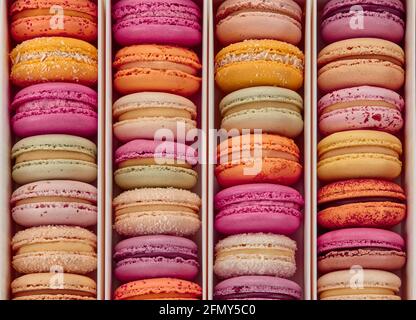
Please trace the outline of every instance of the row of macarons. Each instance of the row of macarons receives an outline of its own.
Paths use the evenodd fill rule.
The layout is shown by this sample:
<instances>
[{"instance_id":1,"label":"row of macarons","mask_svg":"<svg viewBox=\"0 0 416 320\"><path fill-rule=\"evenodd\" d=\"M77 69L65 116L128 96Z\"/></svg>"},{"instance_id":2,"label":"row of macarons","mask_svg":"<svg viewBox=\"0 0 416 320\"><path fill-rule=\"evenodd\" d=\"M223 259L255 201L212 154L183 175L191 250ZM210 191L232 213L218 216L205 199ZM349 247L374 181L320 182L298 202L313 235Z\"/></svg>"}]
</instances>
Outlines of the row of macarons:
<instances>
[{"instance_id":1,"label":"row of macarons","mask_svg":"<svg viewBox=\"0 0 416 320\"><path fill-rule=\"evenodd\" d=\"M302 8L294 1L237 1L227 0L218 5L216 16L216 36L219 42L226 47L220 50L215 58L215 78L217 86L225 95L219 104L221 119L221 129L241 134L221 142L217 148L217 164L215 170L218 185L223 188L215 197L215 229L221 237L215 247L214 273L219 281L214 289L214 299L260 299L293 300L301 299L304 291L298 284L288 279L295 276L297 243L290 238L299 228L303 219L302 211L304 202L302 195L292 187L300 180L302 172L299 149L294 140L303 133L303 98L297 92L303 85L304 54L297 48L302 38ZM255 167L256 160L259 168L255 173L249 173L250 167ZM254 132L261 129L259 134Z\"/></svg>"},{"instance_id":2,"label":"row of macarons","mask_svg":"<svg viewBox=\"0 0 416 320\"><path fill-rule=\"evenodd\" d=\"M97 206L97 188L93 185L97 177L97 146L90 139L96 139L98 126L97 93L94 89L98 75L97 49L92 45L97 39L97 4L93 1L65 1L43 2L15 0L10 7L10 29L12 39L18 44L11 52L11 83L19 89L11 105L11 126L16 137L21 138L12 148L13 169L12 174L13 181L19 186L11 196L11 212L13 219L19 227L11 242L13 253L12 266L19 275L11 284L11 291L14 299L33 300L65 299L82 299L87 300L96 298L96 285L93 274L97 267L97 238L94 232L98 217ZM53 5L65 12L61 27L51 28L52 22L59 23L59 17L54 21L53 10L49 10Z\"/></svg>"},{"instance_id":3,"label":"row of macarons","mask_svg":"<svg viewBox=\"0 0 416 320\"><path fill-rule=\"evenodd\" d=\"M355 16L350 3L332 0L326 3L322 13L321 35L329 45L320 52L318 58L318 86L323 96L318 103L319 128L323 138L318 145L318 177L322 183L329 183L321 188L318 194L318 224L324 232L317 240L318 270L321 276L318 280L317 288L320 299L370 299L393 300L400 299L401 280L394 272L401 270L406 262L405 242L401 235L389 230L403 222L406 216L406 195L401 186L391 181L400 176L402 168L400 158L403 152L399 134L404 125L404 100L397 91L401 89L405 80L404 64L406 55L400 46L405 30L405 10L402 1L357 1L353 4L360 7L366 28L351 28L351 20Z\"/></svg>"},{"instance_id":4,"label":"row of macarons","mask_svg":"<svg viewBox=\"0 0 416 320\"><path fill-rule=\"evenodd\" d=\"M114 275L121 285L113 292L116 300L135 299L201 299L202 289L197 280L200 270L198 245L193 241L202 226L199 211L202 203L199 195L191 191L198 183L197 165L199 161L197 150L178 141L181 129L185 135L197 128L197 105L192 101L201 88L200 71L202 67L197 53L191 47L199 47L202 41L201 28L201 13L199 5L190 0L168 1L149 1L131 0L114 2L112 9L114 38L118 48L122 47L114 56L114 89L121 96L113 105L114 135L118 141L125 144L115 151L115 161L117 168L114 174L114 182L123 191L113 199L114 213L114 226L120 240L114 247ZM161 128L170 135L170 141L158 141L157 135Z\"/></svg>"}]
</instances>

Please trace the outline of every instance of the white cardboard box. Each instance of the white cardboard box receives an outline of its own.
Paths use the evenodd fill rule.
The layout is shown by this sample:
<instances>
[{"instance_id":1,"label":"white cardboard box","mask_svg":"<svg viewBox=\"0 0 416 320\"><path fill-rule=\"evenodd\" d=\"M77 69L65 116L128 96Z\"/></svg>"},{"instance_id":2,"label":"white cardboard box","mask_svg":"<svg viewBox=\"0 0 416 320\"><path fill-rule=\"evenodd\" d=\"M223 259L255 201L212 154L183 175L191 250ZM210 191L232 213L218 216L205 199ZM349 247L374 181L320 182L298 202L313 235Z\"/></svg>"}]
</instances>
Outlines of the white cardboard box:
<instances>
[{"instance_id":1,"label":"white cardboard box","mask_svg":"<svg viewBox=\"0 0 416 320\"><path fill-rule=\"evenodd\" d=\"M301 150L303 156L304 178L294 187L302 193L305 199L304 217L304 221L298 232L291 238L296 239L298 246L298 250L296 258L298 271L293 279L303 288L303 298L309 301L311 292L310 275L311 271L309 262L311 261L310 250L311 237L310 233L311 227L310 189L311 181L311 143L310 134L312 127L311 116L311 39L309 35L311 34L311 22L312 2L297 1L304 7L304 17L303 43L300 47L305 54L305 75L303 91L304 105L304 132L303 137L296 139L296 141ZM216 144L215 137L210 136L208 152L211 157L211 163L208 168L208 179L209 183L208 194L208 247L208 298L212 300L213 294L213 290L217 280L213 272L214 256L214 247L219 238L214 229L214 218L215 214L214 205L214 196L220 189L216 181L214 173L215 166ZM214 60L215 56L222 47L215 39L215 14L218 6L223 0L213 0L213 4L209 9L209 75L209 109L209 129L219 129L220 125L220 117L218 107L219 102L224 95L216 87L214 77Z\"/></svg>"},{"instance_id":2,"label":"white cardboard box","mask_svg":"<svg viewBox=\"0 0 416 320\"><path fill-rule=\"evenodd\" d=\"M406 26L407 28L404 43L404 47L406 55L406 83L403 93L406 103L405 114L405 127L403 137L404 155L402 159L404 164L401 178L397 182L401 181L408 198L408 209L406 222L397 228L395 230L403 235L407 243L407 267L399 273L402 279L402 295L403 299L416 299L416 281L415 276L416 268L415 243L416 232L415 207L415 184L416 180L415 169L416 161L414 147L416 139L415 85L415 53L415 2L412 0L403 0L406 6L407 18ZM311 255L311 269L312 298L317 299L316 283L318 278L316 241L319 234L316 220L317 214L317 193L319 186L319 182L317 178L317 144L320 138L318 127L317 104L320 94L317 85L317 57L320 50L325 46L320 36L320 19L321 11L327 0L313 1L314 5L313 10L312 37L313 45L312 64L313 68L312 73L312 120L313 130L310 138L312 141L312 170L311 207L312 225L311 234L312 238Z\"/></svg>"},{"instance_id":3,"label":"white cardboard box","mask_svg":"<svg viewBox=\"0 0 416 320\"><path fill-rule=\"evenodd\" d=\"M9 121L9 108L11 96L11 85L9 81L9 53L12 48L8 30L8 1L1 1L0 6L0 28L2 43L0 57L1 61L0 84L0 99L2 107L0 113L0 127L2 142L0 145L0 166L1 170L0 181L1 186L0 191L0 206L1 210L0 219L0 300L10 299L10 282L13 276L13 272L11 269L11 255L10 240L14 232L16 225L11 219L10 208L10 196L13 190L13 186L11 178L11 166L10 151L14 138L11 132ZM97 239L97 255L98 267L94 275L97 285L97 299L102 299L104 292L104 203L105 196L104 183L104 153L105 149L104 142L105 133L104 128L104 86L105 80L104 53L104 9L102 0L98 0L98 40L97 44L98 48L98 76L99 80L97 85L98 95L98 119L99 125L97 139L97 156L98 176L96 184L98 191L97 207L98 211L98 220L96 229Z\"/></svg>"},{"instance_id":4,"label":"white cardboard box","mask_svg":"<svg viewBox=\"0 0 416 320\"><path fill-rule=\"evenodd\" d=\"M120 144L113 138L112 129L112 105L119 97L113 89L112 83L113 79L112 61L117 49L121 49L115 43L112 38L111 11L111 0L108 0L106 10L106 142L106 192L107 196L105 209L106 223L106 228L105 241L106 245L105 274L106 283L105 292L105 299L111 299L114 291L119 284L112 276L112 264L113 246L118 242L119 238L112 228L113 222L113 217L112 198L121 192L113 183L113 155L115 150ZM197 243L199 250L200 273L195 282L201 285L203 290L203 299L207 298L206 283L208 266L206 257L207 245L207 200L205 191L207 184L207 172L204 166L200 164L196 167L199 176L197 187L192 190L201 196L202 204L200 215L202 223L201 231L192 239ZM197 125L203 132L207 132L207 93L208 71L207 67L208 37L208 24L207 8L210 0L198 0L194 2L199 3L203 17L203 40L201 46L197 48L193 48L198 54L203 67L201 74L202 78L202 84L200 94L192 98L197 107L198 113ZM207 140L202 139L199 150L200 159L207 159Z\"/></svg>"}]
</instances>

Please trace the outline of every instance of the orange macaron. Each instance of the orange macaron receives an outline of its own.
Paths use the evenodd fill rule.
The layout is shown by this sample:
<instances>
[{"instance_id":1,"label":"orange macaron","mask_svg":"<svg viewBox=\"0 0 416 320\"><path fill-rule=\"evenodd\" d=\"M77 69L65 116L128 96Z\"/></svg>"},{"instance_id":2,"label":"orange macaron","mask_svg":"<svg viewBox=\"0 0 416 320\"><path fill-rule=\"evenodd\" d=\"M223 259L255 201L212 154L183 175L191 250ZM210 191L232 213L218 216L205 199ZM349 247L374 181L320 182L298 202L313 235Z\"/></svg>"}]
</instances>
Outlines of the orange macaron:
<instances>
[{"instance_id":1,"label":"orange macaron","mask_svg":"<svg viewBox=\"0 0 416 320\"><path fill-rule=\"evenodd\" d=\"M230 138L219 144L217 151L217 165L215 171L218 183L223 187L229 187L242 184L253 183L272 183L286 185L293 185L299 180L302 172L302 167L300 163L300 153L299 149L292 139L270 134L250 134Z\"/></svg>"},{"instance_id":2,"label":"orange macaron","mask_svg":"<svg viewBox=\"0 0 416 320\"><path fill-rule=\"evenodd\" d=\"M198 76L201 66L199 59L196 53L188 49L171 46L155 45L136 45L123 48L117 52L113 66L115 67L114 86L117 91L122 94L127 94L146 91L156 91L177 94L183 96L190 96L196 93L199 89L201 85L201 78Z\"/></svg>"},{"instance_id":3,"label":"orange macaron","mask_svg":"<svg viewBox=\"0 0 416 320\"><path fill-rule=\"evenodd\" d=\"M127 283L117 288L114 294L114 299L117 300L200 300L202 293L202 289L198 284L188 281L170 278L155 278L153 279L140 280Z\"/></svg>"},{"instance_id":4,"label":"orange macaron","mask_svg":"<svg viewBox=\"0 0 416 320\"><path fill-rule=\"evenodd\" d=\"M87 0L15 0L10 7L11 25L11 35L14 40L20 42L38 37L57 36L71 37L87 41L94 41L97 37L97 5L93 1Z\"/></svg>"},{"instance_id":5,"label":"orange macaron","mask_svg":"<svg viewBox=\"0 0 416 320\"><path fill-rule=\"evenodd\" d=\"M384 180L376 179L352 179L332 183L325 186L319 190L318 195L319 212L317 219L320 226L327 229L352 228L360 227L389 228L393 227L403 221L406 215L406 196L403 189L396 183Z\"/></svg>"}]
</instances>

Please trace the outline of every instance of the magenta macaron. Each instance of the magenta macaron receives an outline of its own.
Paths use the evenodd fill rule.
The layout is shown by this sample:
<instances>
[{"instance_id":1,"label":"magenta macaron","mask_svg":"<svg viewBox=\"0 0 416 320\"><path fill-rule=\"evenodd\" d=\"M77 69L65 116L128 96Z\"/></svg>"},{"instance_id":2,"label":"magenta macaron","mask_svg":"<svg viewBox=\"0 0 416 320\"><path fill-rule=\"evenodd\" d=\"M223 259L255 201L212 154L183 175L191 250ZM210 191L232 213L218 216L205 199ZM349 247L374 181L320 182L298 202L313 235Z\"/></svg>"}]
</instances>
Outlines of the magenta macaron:
<instances>
[{"instance_id":1,"label":"magenta macaron","mask_svg":"<svg viewBox=\"0 0 416 320\"><path fill-rule=\"evenodd\" d=\"M15 113L11 120L14 133L20 137L26 137L35 135L52 134L66 134L87 137L94 136L97 132L98 121L97 118L97 94L94 90L82 85L70 83L46 83L30 86L23 89L17 93L11 105L11 107Z\"/></svg>"},{"instance_id":2,"label":"magenta macaron","mask_svg":"<svg viewBox=\"0 0 416 320\"><path fill-rule=\"evenodd\" d=\"M289 187L273 184L246 184L225 189L219 192L215 197L215 205L217 212L215 219L215 227L218 232L228 235L244 233L252 233L261 232L288 235L292 234L299 228L302 218L301 212L304 202L300 193L294 189Z\"/></svg>"},{"instance_id":3,"label":"magenta macaron","mask_svg":"<svg viewBox=\"0 0 416 320\"><path fill-rule=\"evenodd\" d=\"M338 90L328 94L321 98L318 103L319 123L319 127L322 134L327 135L341 131L358 130L378 130L394 134L398 132L403 128L404 120L402 114L405 104L403 98L398 94L391 90L378 87L366 86L356 87Z\"/></svg>"},{"instance_id":4,"label":"magenta macaron","mask_svg":"<svg viewBox=\"0 0 416 320\"><path fill-rule=\"evenodd\" d=\"M282 278L267 276L242 276L240 277L231 278L218 283L214 290L214 299L217 300L299 300L302 295L302 291L299 285L292 281Z\"/></svg>"},{"instance_id":5,"label":"magenta macaron","mask_svg":"<svg viewBox=\"0 0 416 320\"><path fill-rule=\"evenodd\" d=\"M24 185L14 191L11 197L12 215L14 221L18 224L27 227L32 227L44 225L72 225L84 227L92 226L97 223L97 190L94 186L82 182L66 180L51 180L49 181L40 181Z\"/></svg>"},{"instance_id":6,"label":"magenta macaron","mask_svg":"<svg viewBox=\"0 0 416 320\"><path fill-rule=\"evenodd\" d=\"M197 245L192 241L188 239L180 237L163 235L154 235L131 238L120 242L115 246L114 260L116 264L115 269L115 275L118 280L125 282L151 278L176 278L186 280L192 280L197 276L199 268Z\"/></svg>"},{"instance_id":7,"label":"magenta macaron","mask_svg":"<svg viewBox=\"0 0 416 320\"><path fill-rule=\"evenodd\" d=\"M402 1L398 0L330 0L325 6L323 10L321 28L323 39L329 43L352 38L379 38L398 43L403 39L405 26L405 9Z\"/></svg>"},{"instance_id":8,"label":"magenta macaron","mask_svg":"<svg viewBox=\"0 0 416 320\"><path fill-rule=\"evenodd\" d=\"M112 14L114 22L113 31L115 39L117 43L124 46L149 43L152 44L168 44L188 47L199 45L202 39L201 30L201 14L199 6L191 0L122 0L115 3L113 7Z\"/></svg>"},{"instance_id":9,"label":"magenta macaron","mask_svg":"<svg viewBox=\"0 0 416 320\"><path fill-rule=\"evenodd\" d=\"M406 259L404 239L398 234L394 232L382 229L364 228L352 228L350 229L343 229L329 232L322 235L317 239L318 259L318 268L320 272L325 273L340 270L349 269L355 266L367 269L388 270L386 271L398 270L404 266Z\"/></svg>"}]
</instances>

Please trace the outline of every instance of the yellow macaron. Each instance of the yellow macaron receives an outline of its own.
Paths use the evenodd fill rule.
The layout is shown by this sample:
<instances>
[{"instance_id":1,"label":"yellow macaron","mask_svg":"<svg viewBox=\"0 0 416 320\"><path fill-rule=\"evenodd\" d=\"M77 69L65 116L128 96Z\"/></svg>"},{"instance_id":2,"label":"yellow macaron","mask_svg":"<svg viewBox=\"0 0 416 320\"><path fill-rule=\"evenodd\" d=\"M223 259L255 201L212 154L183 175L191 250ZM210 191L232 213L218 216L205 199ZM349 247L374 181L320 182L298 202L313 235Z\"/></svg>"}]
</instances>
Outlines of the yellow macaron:
<instances>
[{"instance_id":1,"label":"yellow macaron","mask_svg":"<svg viewBox=\"0 0 416 320\"><path fill-rule=\"evenodd\" d=\"M303 84L304 66L304 54L295 46L284 42L273 40L249 40L233 44L221 50L217 55L215 59L215 80L220 89L225 92L230 92L248 87L259 86L274 86L281 87L293 90L297 90L301 88Z\"/></svg>"},{"instance_id":2,"label":"yellow macaron","mask_svg":"<svg viewBox=\"0 0 416 320\"><path fill-rule=\"evenodd\" d=\"M11 79L12 83L18 86L23 87L38 83L58 81L59 82L74 82L90 86L96 84L98 75L98 69L97 64L98 58L97 49L92 45L84 41L76 39L61 37L43 37L25 41L12 50L10 57L12 62L11 75Z\"/></svg>"},{"instance_id":3,"label":"yellow macaron","mask_svg":"<svg viewBox=\"0 0 416 320\"><path fill-rule=\"evenodd\" d=\"M318 145L318 154L319 158L318 167L318 177L323 181L331 181L358 178L380 178L390 180L397 178L401 174L402 164L400 157L402 154L402 145L399 139L390 134L383 132L368 130L356 130L336 133L329 136L322 140Z\"/></svg>"}]
</instances>

